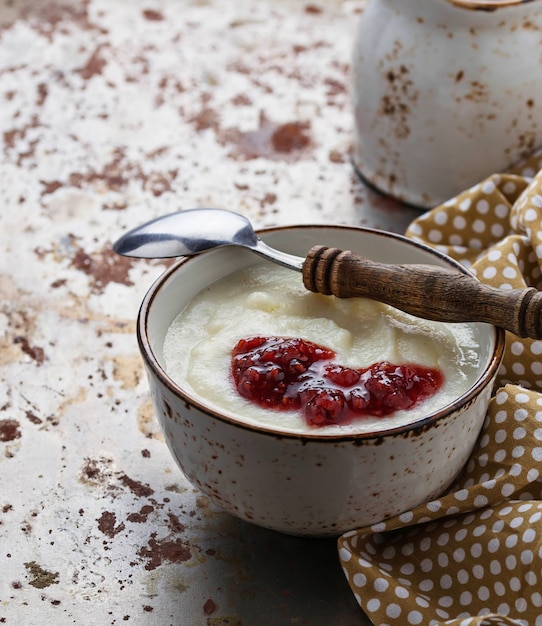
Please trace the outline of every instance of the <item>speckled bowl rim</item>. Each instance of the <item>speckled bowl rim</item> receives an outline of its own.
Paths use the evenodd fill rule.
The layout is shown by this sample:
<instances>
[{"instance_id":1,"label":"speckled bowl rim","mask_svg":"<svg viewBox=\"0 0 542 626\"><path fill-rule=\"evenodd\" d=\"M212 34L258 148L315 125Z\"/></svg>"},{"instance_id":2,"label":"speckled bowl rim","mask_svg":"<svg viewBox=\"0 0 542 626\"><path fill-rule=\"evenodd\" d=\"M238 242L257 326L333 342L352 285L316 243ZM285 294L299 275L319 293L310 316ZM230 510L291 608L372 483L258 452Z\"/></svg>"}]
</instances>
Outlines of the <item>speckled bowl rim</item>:
<instances>
[{"instance_id":1,"label":"speckled bowl rim","mask_svg":"<svg viewBox=\"0 0 542 626\"><path fill-rule=\"evenodd\" d=\"M306 432L296 433L250 423L218 412L207 406L184 390L170 378L159 362L155 355L148 337L148 318L153 302L168 279L181 267L197 258L197 256L182 257L161 274L150 287L142 300L137 319L137 339L142 357L155 376L173 393L208 416L236 427L276 438L296 439L303 442L312 441L336 443L346 441L359 442L415 434L425 430L471 403L487 385L491 383L502 361L505 345L505 331L501 328L494 326L494 346L493 351L484 370L467 392L442 408L412 422L381 431L375 430L366 432L341 434L337 433L323 434ZM427 252L454 267L464 274L471 275L468 269L447 255L429 246L396 233L368 227L344 225L312 224L302 224L277 227L271 227L258 230L258 235L263 238L270 233L295 229L335 229L373 233L385 238L396 239Z\"/></svg>"}]
</instances>

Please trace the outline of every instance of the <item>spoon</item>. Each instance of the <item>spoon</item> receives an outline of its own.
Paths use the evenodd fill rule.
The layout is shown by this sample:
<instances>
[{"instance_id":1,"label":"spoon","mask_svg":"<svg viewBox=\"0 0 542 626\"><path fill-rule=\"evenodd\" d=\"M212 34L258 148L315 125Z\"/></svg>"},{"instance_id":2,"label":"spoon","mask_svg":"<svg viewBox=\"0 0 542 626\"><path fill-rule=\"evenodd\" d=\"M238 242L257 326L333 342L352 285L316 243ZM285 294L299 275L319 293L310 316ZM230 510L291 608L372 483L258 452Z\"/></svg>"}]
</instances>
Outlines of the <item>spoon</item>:
<instances>
[{"instance_id":1,"label":"spoon","mask_svg":"<svg viewBox=\"0 0 542 626\"><path fill-rule=\"evenodd\" d=\"M169 258L181 256L191 256L213 248L233 245L247 248L268 259L286 267L301 272L304 259L280 251L266 245L256 234L249 220L238 213L221 209L189 209L162 216L133 229L125 234L113 245L113 249L120 255L142 258Z\"/></svg>"},{"instance_id":2,"label":"spoon","mask_svg":"<svg viewBox=\"0 0 542 626\"><path fill-rule=\"evenodd\" d=\"M238 213L221 209L192 209L180 211L157 218L129 231L114 243L113 248L119 255L142 258L166 258L195 255L214 248L232 245L246 248L271 261L302 273L304 286L311 291L341 298L364 297L380 301L420 318L444 322L485 322L508 330L518 336L542 340L542 292L532 288L505 291L480 283L471 273L423 264L387 264L371 261L350 251L318 245L312 248L305 259L274 249L263 242L256 234L249 220Z\"/></svg>"}]
</instances>

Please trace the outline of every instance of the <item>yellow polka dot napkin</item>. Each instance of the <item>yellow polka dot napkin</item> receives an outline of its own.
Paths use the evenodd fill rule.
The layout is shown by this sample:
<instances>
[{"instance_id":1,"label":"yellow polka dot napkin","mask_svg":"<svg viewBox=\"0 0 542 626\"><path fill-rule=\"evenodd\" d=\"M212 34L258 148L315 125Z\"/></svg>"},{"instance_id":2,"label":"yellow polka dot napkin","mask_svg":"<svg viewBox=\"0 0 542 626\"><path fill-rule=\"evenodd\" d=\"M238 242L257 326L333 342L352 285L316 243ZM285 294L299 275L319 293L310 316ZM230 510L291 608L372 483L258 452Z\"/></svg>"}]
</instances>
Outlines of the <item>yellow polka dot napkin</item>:
<instances>
[{"instance_id":1,"label":"yellow polka dot napkin","mask_svg":"<svg viewBox=\"0 0 542 626\"><path fill-rule=\"evenodd\" d=\"M366 614L376 626L442 625L459 626L542 626L542 341L519 338L507 332L506 353L486 419L474 451L462 473L451 488L439 498L377 524L345 533L338 541L339 557L352 592ZM501 289L542 287L542 154L537 154L510 173L495 175L421 216L408 227L407 235L441 250L471 268L481 281Z\"/></svg>"}]
</instances>

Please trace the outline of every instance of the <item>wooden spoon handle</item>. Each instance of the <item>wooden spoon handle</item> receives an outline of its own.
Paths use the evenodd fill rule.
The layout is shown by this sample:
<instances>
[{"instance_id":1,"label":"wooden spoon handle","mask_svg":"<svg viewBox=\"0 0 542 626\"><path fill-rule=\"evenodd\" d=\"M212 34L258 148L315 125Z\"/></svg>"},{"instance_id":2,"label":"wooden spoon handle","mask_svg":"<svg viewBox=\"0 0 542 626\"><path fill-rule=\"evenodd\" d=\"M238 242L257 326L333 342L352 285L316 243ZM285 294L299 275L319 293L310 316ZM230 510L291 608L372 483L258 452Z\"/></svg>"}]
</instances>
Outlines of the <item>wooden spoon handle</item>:
<instances>
[{"instance_id":1,"label":"wooden spoon handle","mask_svg":"<svg viewBox=\"0 0 542 626\"><path fill-rule=\"evenodd\" d=\"M419 264L396 265L373 262L351 252L316 245L310 251L303 265L302 271L304 286L311 291L341 298L364 297L380 301L413 315L427 319L445 322L486 322L506 329L518 336L542 340L542 292L532 288L505 291L485 285L470 275L436 266Z\"/></svg>"}]
</instances>

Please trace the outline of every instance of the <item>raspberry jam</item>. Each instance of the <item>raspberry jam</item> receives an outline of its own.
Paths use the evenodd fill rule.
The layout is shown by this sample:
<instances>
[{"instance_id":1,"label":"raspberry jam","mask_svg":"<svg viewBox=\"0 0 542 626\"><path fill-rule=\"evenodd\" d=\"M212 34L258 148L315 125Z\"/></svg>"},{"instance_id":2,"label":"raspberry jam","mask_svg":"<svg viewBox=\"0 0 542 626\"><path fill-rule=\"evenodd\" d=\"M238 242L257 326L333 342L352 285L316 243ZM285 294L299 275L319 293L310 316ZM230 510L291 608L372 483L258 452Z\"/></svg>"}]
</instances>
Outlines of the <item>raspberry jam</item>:
<instances>
[{"instance_id":1,"label":"raspberry jam","mask_svg":"<svg viewBox=\"0 0 542 626\"><path fill-rule=\"evenodd\" d=\"M411 364L394 365L388 362L375 363L367 368L357 369L343 366L333 361L336 352L317 344L297 338L257 336L239 340L232 352L231 371L234 385L240 395L265 408L284 410L300 410L308 424L315 427L349 422L358 417L369 415L383 417L402 409L408 409L436 392L443 383L442 371Z\"/></svg>"}]
</instances>

